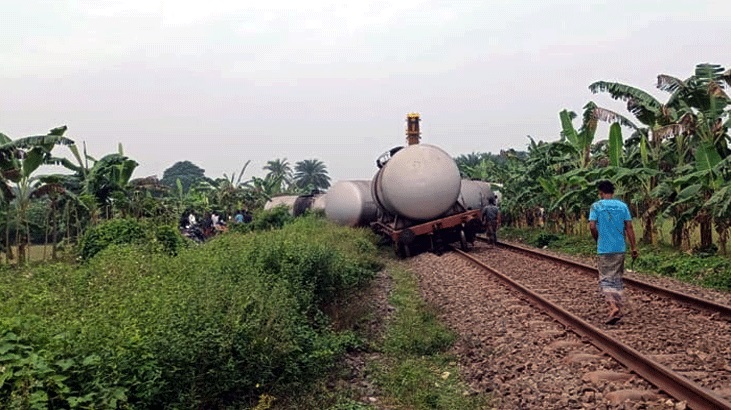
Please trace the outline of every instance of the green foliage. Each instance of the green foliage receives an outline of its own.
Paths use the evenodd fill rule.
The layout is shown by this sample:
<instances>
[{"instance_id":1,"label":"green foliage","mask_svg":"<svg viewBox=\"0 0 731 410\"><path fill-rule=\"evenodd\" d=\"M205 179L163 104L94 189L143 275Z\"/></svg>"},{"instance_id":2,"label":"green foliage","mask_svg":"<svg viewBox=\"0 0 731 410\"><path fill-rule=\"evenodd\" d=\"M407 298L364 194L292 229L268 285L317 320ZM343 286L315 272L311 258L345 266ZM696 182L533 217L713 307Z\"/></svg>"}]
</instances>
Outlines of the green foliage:
<instances>
[{"instance_id":1,"label":"green foliage","mask_svg":"<svg viewBox=\"0 0 731 410\"><path fill-rule=\"evenodd\" d=\"M44 409L49 400L49 394L53 396L62 395L68 393L69 389L64 382L67 377L62 375L63 370L71 366L72 362L60 360L54 362L48 351L36 352L27 340L22 340L15 331L19 325L16 317L15 323L5 320L0 323L0 405L4 408L19 408Z\"/></svg>"},{"instance_id":2,"label":"green foliage","mask_svg":"<svg viewBox=\"0 0 731 410\"><path fill-rule=\"evenodd\" d=\"M169 168L164 171L161 181L163 184L174 190L177 189L177 181L179 179L184 193L188 192L190 187L202 181L213 182L205 176L205 170L188 161L178 161Z\"/></svg>"},{"instance_id":3,"label":"green foliage","mask_svg":"<svg viewBox=\"0 0 731 410\"><path fill-rule=\"evenodd\" d=\"M185 238L182 236L178 229L170 225L154 225L154 241L159 244L164 252L173 255L177 255L180 250L186 246Z\"/></svg>"},{"instance_id":4,"label":"green foliage","mask_svg":"<svg viewBox=\"0 0 731 410\"><path fill-rule=\"evenodd\" d=\"M185 240L175 227L163 224L158 225L153 222L133 219L112 219L88 229L79 243L79 254L83 260L87 260L94 256L101 251L112 245L148 245L151 249L174 255L178 253L186 244Z\"/></svg>"},{"instance_id":5,"label":"green foliage","mask_svg":"<svg viewBox=\"0 0 731 410\"><path fill-rule=\"evenodd\" d=\"M622 138L621 127L619 123L614 123L610 126L609 143L609 152L610 164L616 167L620 166L623 152L623 143Z\"/></svg>"},{"instance_id":6,"label":"green foliage","mask_svg":"<svg viewBox=\"0 0 731 410\"><path fill-rule=\"evenodd\" d=\"M284 206L279 206L269 210L262 210L257 212L253 215L253 219L249 226L252 231L263 231L282 228L286 224L291 222L295 219L289 212L288 208Z\"/></svg>"},{"instance_id":7,"label":"green foliage","mask_svg":"<svg viewBox=\"0 0 731 410\"><path fill-rule=\"evenodd\" d=\"M488 153L477 153L473 152L466 155L461 155L455 158L455 161L462 177L473 180L478 180L496 182L500 183L504 182L507 176L505 172L506 157L502 151L499 155Z\"/></svg>"},{"instance_id":8,"label":"green foliage","mask_svg":"<svg viewBox=\"0 0 731 410\"><path fill-rule=\"evenodd\" d=\"M531 240L532 245L540 248L547 247L553 242L557 241L560 238L556 235L551 233L541 232L538 236Z\"/></svg>"},{"instance_id":9,"label":"green foliage","mask_svg":"<svg viewBox=\"0 0 731 410\"><path fill-rule=\"evenodd\" d=\"M253 213L251 223L233 223L229 224L229 230L233 232L242 233L274 230L279 229L292 222L296 219L289 213L287 206L279 206L268 210L260 210Z\"/></svg>"},{"instance_id":10,"label":"green foliage","mask_svg":"<svg viewBox=\"0 0 731 410\"><path fill-rule=\"evenodd\" d=\"M137 162L119 153L107 154L99 160L94 162L94 166L90 169L85 182L84 192L95 197L100 206L105 206L109 204L111 199L125 199L125 191L131 178L132 174L138 165Z\"/></svg>"},{"instance_id":11,"label":"green foliage","mask_svg":"<svg viewBox=\"0 0 731 410\"><path fill-rule=\"evenodd\" d=\"M394 365L392 369L381 376L381 385L387 393L397 398L406 408L421 409L441 409L445 410L458 409L473 409L490 408L486 405L487 400L484 396L474 395L465 395L466 387L458 378L458 369L455 363L451 363L443 357L432 359L425 357L409 357Z\"/></svg>"},{"instance_id":12,"label":"green foliage","mask_svg":"<svg viewBox=\"0 0 731 410\"><path fill-rule=\"evenodd\" d=\"M385 392L405 408L422 409L470 409L485 408L487 399L483 395L464 395L468 388L459 379L457 366L452 357L445 353L454 341L454 334L436 320L435 312L420 299L417 280L409 273L400 269L391 269L394 285L391 301L396 309L395 317L390 324L384 343L384 349L387 354L387 358L384 363L376 364L377 382Z\"/></svg>"},{"instance_id":13,"label":"green foliage","mask_svg":"<svg viewBox=\"0 0 731 410\"><path fill-rule=\"evenodd\" d=\"M328 319L318 307L329 303L338 295L369 280L379 265L370 233L335 226L315 218L301 218L280 230L224 235L204 245L182 249L177 256L151 251L150 246L110 244L83 265L47 264L26 272L0 271L0 317L13 318L15 325L2 323L0 349L5 350L0 364L13 372L3 372L4 383L0 387L0 405L17 403L19 408L30 408L33 401L41 408L221 408L233 404L251 404L264 394L279 395L310 383L328 370L338 356L358 343L351 333L333 333ZM128 222L107 229L137 240L142 226Z\"/></svg>"},{"instance_id":14,"label":"green foliage","mask_svg":"<svg viewBox=\"0 0 731 410\"><path fill-rule=\"evenodd\" d=\"M455 335L438 322L435 311L418 298L414 297L418 287L414 279L405 275L399 279L401 283L392 294L392 303L399 309L399 313L390 328L385 344L385 349L396 354L417 355L433 355L444 351L453 343Z\"/></svg>"},{"instance_id":15,"label":"green foliage","mask_svg":"<svg viewBox=\"0 0 731 410\"><path fill-rule=\"evenodd\" d=\"M147 238L147 234L141 222L133 219L111 219L87 230L80 242L79 247L79 252L82 259L87 260L95 255L102 250L113 244L141 244L145 242Z\"/></svg>"},{"instance_id":16,"label":"green foliage","mask_svg":"<svg viewBox=\"0 0 731 410\"><path fill-rule=\"evenodd\" d=\"M726 258L704 254L690 256L685 254L678 255L663 249L656 249L651 251L642 250L641 257L635 262L635 269L645 272L650 272L713 288L724 290L731 290L731 262Z\"/></svg>"}]
</instances>

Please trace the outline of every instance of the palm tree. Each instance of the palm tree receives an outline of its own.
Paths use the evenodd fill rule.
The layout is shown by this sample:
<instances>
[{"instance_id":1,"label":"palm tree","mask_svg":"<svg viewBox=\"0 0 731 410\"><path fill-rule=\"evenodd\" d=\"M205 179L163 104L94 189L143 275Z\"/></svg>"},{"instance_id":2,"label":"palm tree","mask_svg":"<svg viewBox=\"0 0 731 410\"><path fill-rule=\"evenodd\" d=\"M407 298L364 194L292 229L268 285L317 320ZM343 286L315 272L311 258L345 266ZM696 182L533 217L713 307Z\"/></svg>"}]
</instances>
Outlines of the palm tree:
<instances>
[{"instance_id":1,"label":"palm tree","mask_svg":"<svg viewBox=\"0 0 731 410\"><path fill-rule=\"evenodd\" d=\"M295 164L295 173L294 178L296 186L301 189L307 191L314 191L325 190L330 187L330 179L325 165L322 161L315 159L309 159L307 160L300 161Z\"/></svg>"},{"instance_id":2,"label":"palm tree","mask_svg":"<svg viewBox=\"0 0 731 410\"><path fill-rule=\"evenodd\" d=\"M262 168L268 172L265 178L273 181L277 181L278 188L276 193L286 191L289 185L291 184L293 175L291 166L285 157L282 159L277 159L268 161L266 166Z\"/></svg>"}]
</instances>

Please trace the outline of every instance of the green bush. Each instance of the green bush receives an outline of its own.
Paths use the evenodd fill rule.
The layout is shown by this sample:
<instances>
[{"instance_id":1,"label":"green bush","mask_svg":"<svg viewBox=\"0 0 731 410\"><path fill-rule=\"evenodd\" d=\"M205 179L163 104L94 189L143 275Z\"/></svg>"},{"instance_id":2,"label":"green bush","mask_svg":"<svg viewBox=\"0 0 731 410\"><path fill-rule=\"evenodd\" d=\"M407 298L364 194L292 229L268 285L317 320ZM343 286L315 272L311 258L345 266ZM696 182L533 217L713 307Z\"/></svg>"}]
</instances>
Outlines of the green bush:
<instances>
[{"instance_id":1,"label":"green bush","mask_svg":"<svg viewBox=\"0 0 731 410\"><path fill-rule=\"evenodd\" d=\"M223 235L202 246L181 249L176 256L154 251L147 243L132 245L108 244L84 265L48 264L23 272L0 271L0 317L9 318L0 329L0 348L12 356L0 354L3 367L17 371L1 373L0 408L52 407L57 408L220 408L228 405L253 403L262 394L280 394L310 383L330 368L338 356L355 343L352 333L334 333L320 307L344 292L372 278L379 265L370 233L338 227L325 221L304 217L275 231Z\"/></svg>"},{"instance_id":2,"label":"green bush","mask_svg":"<svg viewBox=\"0 0 731 410\"><path fill-rule=\"evenodd\" d=\"M229 225L229 231L237 233L245 233L259 231L267 231L279 229L292 222L296 219L289 213L289 209L285 206L278 206L269 210L260 210L254 213L252 217L252 221L248 223L233 223Z\"/></svg>"},{"instance_id":3,"label":"green bush","mask_svg":"<svg viewBox=\"0 0 731 410\"><path fill-rule=\"evenodd\" d=\"M181 249L185 247L186 241L177 228L169 225L156 225L154 230L155 240L161 247L164 252L175 256Z\"/></svg>"},{"instance_id":4,"label":"green bush","mask_svg":"<svg viewBox=\"0 0 731 410\"><path fill-rule=\"evenodd\" d=\"M551 245L551 243L559 240L559 238L556 234L542 232L534 239L530 243L535 246L541 248L546 247Z\"/></svg>"},{"instance_id":5,"label":"green bush","mask_svg":"<svg viewBox=\"0 0 731 410\"><path fill-rule=\"evenodd\" d=\"M111 245L121 245L125 244L150 246L152 249L175 255L185 246L185 240L176 228L168 225L157 225L151 222L132 219L113 219L101 223L87 230L79 244L79 254L83 260L87 260Z\"/></svg>"},{"instance_id":6,"label":"green bush","mask_svg":"<svg viewBox=\"0 0 731 410\"><path fill-rule=\"evenodd\" d=\"M139 244L144 243L147 239L147 235L143 226L139 221L132 219L112 219L90 228L86 232L82 238L79 245L79 252L82 259L87 260L95 255L102 250L113 244Z\"/></svg>"}]
</instances>

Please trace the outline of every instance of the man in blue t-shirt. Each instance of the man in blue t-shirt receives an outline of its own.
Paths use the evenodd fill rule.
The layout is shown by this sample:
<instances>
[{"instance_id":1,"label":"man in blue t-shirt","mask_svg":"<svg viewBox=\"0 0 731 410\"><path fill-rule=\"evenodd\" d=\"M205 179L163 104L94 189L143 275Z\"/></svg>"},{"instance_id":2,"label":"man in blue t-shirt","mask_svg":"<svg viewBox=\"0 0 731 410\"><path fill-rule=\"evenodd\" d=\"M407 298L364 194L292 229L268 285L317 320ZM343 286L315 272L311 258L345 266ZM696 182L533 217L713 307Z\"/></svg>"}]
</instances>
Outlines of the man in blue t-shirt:
<instances>
[{"instance_id":1,"label":"man in blue t-shirt","mask_svg":"<svg viewBox=\"0 0 731 410\"><path fill-rule=\"evenodd\" d=\"M625 237L630 241L632 259L639 257L635 242L635 235L632 224L632 218L626 204L620 200L613 198L614 190L613 184L609 181L604 180L597 184L600 200L591 205L589 217L590 229L593 237L597 243L599 279L599 286L609 305L609 315L606 324L616 324L622 318L623 294L623 287L622 276L624 272L624 264L626 248Z\"/></svg>"}]
</instances>

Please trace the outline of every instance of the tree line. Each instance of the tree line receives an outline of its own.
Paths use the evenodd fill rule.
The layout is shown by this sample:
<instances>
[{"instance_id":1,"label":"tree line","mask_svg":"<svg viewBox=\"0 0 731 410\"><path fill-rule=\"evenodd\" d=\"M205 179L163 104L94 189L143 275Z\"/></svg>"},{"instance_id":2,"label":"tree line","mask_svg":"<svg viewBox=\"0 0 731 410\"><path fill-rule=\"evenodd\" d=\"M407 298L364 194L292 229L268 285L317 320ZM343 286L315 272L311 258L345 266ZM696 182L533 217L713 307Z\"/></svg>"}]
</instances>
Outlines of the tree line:
<instances>
[{"instance_id":1,"label":"tree line","mask_svg":"<svg viewBox=\"0 0 731 410\"><path fill-rule=\"evenodd\" d=\"M459 156L456 160L464 176L501 183L503 195L503 211L519 225L526 225L534 218L536 209L545 211L549 229L563 230L568 233L583 229L589 205L596 200L595 182L604 178L614 181L618 188L617 193L631 205L634 215L642 221L642 242L657 243L661 223L669 223L671 244L678 249L716 252L718 248L725 254L731 225L731 161L728 130L731 125L731 100L727 92L731 84L731 71L717 64L698 64L690 76L683 79L664 74L657 75L656 88L668 94L665 100L658 100L645 90L618 82L598 81L588 85L591 92L604 94L626 103L626 113L616 112L589 101L580 115L568 110L560 111L559 118L562 130L556 142L537 141L531 137L527 151L505 150L498 155L475 153ZM599 122L610 123L609 135L599 140L596 134ZM694 232L699 232L699 243L690 243Z\"/></svg>"},{"instance_id":2,"label":"tree line","mask_svg":"<svg viewBox=\"0 0 731 410\"><path fill-rule=\"evenodd\" d=\"M316 159L307 159L291 164L285 157L271 160L262 168L267 172L264 177L244 177L250 161L246 162L239 172L213 179L206 176L204 170L189 161L178 162L165 171L161 180L155 176L131 179L139 163L125 155L121 143L117 152L98 158L88 154L85 143L80 149L66 134L67 126L51 129L49 134L12 139L0 132L0 220L5 228L0 243L8 261L15 259L13 245L17 246L17 261L24 264L30 243L51 244L50 257L55 258L59 246L74 244L87 229L103 220L121 217L148 218L163 223L175 223L183 211L190 210L200 213L215 211L230 214L240 209L254 210L260 208L273 196L284 194L300 195L325 190L331 185L326 164ZM40 174L39 170L42 165L54 166L65 173ZM58 147L67 147L70 159L56 154Z\"/></svg>"}]
</instances>

